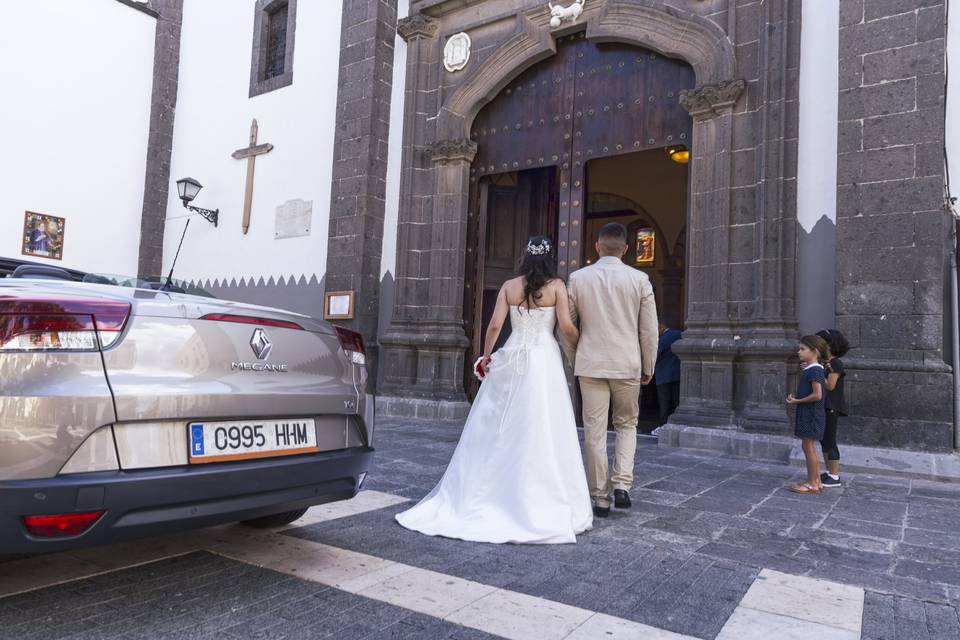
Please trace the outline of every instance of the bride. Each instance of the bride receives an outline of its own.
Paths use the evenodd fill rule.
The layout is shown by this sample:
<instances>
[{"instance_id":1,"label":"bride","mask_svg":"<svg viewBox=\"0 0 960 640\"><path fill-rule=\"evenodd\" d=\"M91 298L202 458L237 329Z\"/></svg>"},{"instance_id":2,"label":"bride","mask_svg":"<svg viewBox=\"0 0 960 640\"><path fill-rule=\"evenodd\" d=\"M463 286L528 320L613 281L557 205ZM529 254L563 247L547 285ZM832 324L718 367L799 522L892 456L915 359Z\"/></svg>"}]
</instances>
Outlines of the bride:
<instances>
[{"instance_id":1,"label":"bride","mask_svg":"<svg viewBox=\"0 0 960 640\"><path fill-rule=\"evenodd\" d=\"M500 290L485 339L485 350L478 367L486 373L451 461L438 485L414 507L395 516L400 525L425 534L492 543L574 543L576 535L591 528L593 515L560 348L553 334L556 323L570 343L575 343L579 334L571 320L565 286L556 276L550 238L535 235L527 244L520 276L506 282ZM502 348L491 353L509 312L512 333Z\"/></svg>"}]
</instances>

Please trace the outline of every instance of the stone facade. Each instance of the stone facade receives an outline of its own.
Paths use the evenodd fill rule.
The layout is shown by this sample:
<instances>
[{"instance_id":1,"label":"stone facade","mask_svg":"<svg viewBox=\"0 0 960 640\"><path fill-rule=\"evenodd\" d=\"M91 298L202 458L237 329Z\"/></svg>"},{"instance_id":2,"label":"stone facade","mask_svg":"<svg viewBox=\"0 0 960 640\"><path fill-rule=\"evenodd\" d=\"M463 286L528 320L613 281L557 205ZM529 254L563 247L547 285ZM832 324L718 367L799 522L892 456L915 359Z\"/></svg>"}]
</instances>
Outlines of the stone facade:
<instances>
[{"instance_id":1,"label":"stone facade","mask_svg":"<svg viewBox=\"0 0 960 640\"><path fill-rule=\"evenodd\" d=\"M592 0L578 22L551 29L546 3L540 1L463 3L440 0L415 1L399 30L409 43L396 290L391 330L382 337L381 406L387 413L451 416L466 407L463 378L466 338L463 327L464 262L470 167L474 146L468 135L473 118L516 74L556 52L555 37L585 29L587 39L631 44L687 61L696 73L696 88L681 99L694 119L690 184L687 333L678 349L683 360L683 399L676 420L686 425L787 434L791 427L783 402L791 381L796 323L794 301L797 92L799 49L799 3L713 0L695 3L648 0ZM465 70L454 75L442 69L442 48L447 37L465 29L473 39L473 57Z\"/></svg>"},{"instance_id":2,"label":"stone facade","mask_svg":"<svg viewBox=\"0 0 960 640\"><path fill-rule=\"evenodd\" d=\"M791 416L783 401L796 381L797 296L808 283L798 283L797 163L801 2L787 0L587 0L579 20L551 28L546 0L410 0L409 17L397 22L397 0L343 0L336 127L326 275L310 287L356 292L356 319L349 323L365 336L377 386L379 412L389 415L458 419L469 410L463 380L469 342L464 329L465 260L471 212L471 166L478 149L470 128L479 111L523 71L557 53L557 38L583 32L589 41L623 43L685 61L694 70L695 86L677 98L692 119L685 286L687 294L684 340L673 349L682 357L681 408L659 433L663 445L709 448L739 455L787 460L792 446ZM946 282L950 219L943 207L945 5L942 0L839 0L840 22L838 193L836 231L827 224L806 241L836 245L836 325L851 339L847 386L852 416L843 423L841 443L935 451L952 448L952 370L947 363ZM142 274L159 273L177 78L181 0L153 0L159 19L140 267ZM396 266L391 308L382 310L380 274L384 226L394 38L397 34L407 42ZM467 67L453 73L443 69L443 47L449 37L462 31L471 35L472 51Z\"/></svg>"},{"instance_id":3,"label":"stone facade","mask_svg":"<svg viewBox=\"0 0 960 640\"><path fill-rule=\"evenodd\" d=\"M945 4L938 0L905 0L898 2L841 0L837 263L837 323L854 347L846 362L850 373L847 384L852 416L844 422L844 438L860 444L928 450L947 450L953 447L952 371L945 361L947 303L945 296L951 220L944 207L944 90Z\"/></svg>"},{"instance_id":4,"label":"stone facade","mask_svg":"<svg viewBox=\"0 0 960 640\"><path fill-rule=\"evenodd\" d=\"M141 218L141 229L138 271L140 276L156 276L161 274L164 231L170 183L170 163L172 150L174 118L177 99L183 0L150 0L150 6L158 15L155 40L154 68L144 196Z\"/></svg>"},{"instance_id":5,"label":"stone facade","mask_svg":"<svg viewBox=\"0 0 960 640\"><path fill-rule=\"evenodd\" d=\"M328 291L353 291L355 295L355 319L348 324L364 335L372 381L376 379L380 276L385 208L388 140L395 37L397 25L397 0L345 0L343 4L337 120L331 196L329 236L325 286Z\"/></svg>"}]
</instances>

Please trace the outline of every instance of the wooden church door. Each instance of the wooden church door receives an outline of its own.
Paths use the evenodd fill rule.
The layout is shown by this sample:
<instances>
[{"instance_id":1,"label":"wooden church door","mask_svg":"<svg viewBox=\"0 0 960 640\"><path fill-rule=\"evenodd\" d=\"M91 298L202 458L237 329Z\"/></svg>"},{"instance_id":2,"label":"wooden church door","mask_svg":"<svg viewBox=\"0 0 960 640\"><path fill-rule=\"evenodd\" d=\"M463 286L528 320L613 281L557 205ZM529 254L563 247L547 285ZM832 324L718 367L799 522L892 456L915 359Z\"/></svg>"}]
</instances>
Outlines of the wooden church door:
<instances>
[{"instance_id":1,"label":"wooden church door","mask_svg":"<svg viewBox=\"0 0 960 640\"><path fill-rule=\"evenodd\" d=\"M557 40L557 54L521 73L479 112L472 126L471 136L479 146L472 168L464 301L466 330L471 339L472 352L467 359L468 369L483 346L484 333L501 283L515 274L517 263L529 235L543 233L555 239L558 274L565 279L570 272L583 266L583 219L586 212L586 165L589 160L650 149L691 143L691 118L679 104L679 91L694 87L694 73L687 64L653 52L618 43L593 43L580 33ZM467 390L472 398L478 386L468 370Z\"/></svg>"},{"instance_id":2,"label":"wooden church door","mask_svg":"<svg viewBox=\"0 0 960 640\"><path fill-rule=\"evenodd\" d=\"M483 301L474 309L484 333L492 315L498 292L503 283L515 276L529 237L533 235L545 235L556 241L556 170L549 167L492 176L481 183L480 225L487 230L480 258L484 266L478 280ZM509 325L501 334L497 346L502 345L510 333ZM481 350L484 336L479 335Z\"/></svg>"}]
</instances>

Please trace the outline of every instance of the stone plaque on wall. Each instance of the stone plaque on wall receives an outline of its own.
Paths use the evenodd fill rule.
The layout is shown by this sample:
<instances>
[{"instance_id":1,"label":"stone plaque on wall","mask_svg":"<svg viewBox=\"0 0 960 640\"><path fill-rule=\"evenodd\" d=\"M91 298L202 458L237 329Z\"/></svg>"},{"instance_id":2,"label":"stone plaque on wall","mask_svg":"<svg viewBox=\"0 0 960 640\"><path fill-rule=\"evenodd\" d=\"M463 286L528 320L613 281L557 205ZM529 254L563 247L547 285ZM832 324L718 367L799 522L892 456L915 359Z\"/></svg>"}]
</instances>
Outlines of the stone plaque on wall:
<instances>
[{"instance_id":1,"label":"stone plaque on wall","mask_svg":"<svg viewBox=\"0 0 960 640\"><path fill-rule=\"evenodd\" d=\"M312 220L312 202L300 199L292 199L277 207L275 221L275 239L298 237L310 235Z\"/></svg>"}]
</instances>

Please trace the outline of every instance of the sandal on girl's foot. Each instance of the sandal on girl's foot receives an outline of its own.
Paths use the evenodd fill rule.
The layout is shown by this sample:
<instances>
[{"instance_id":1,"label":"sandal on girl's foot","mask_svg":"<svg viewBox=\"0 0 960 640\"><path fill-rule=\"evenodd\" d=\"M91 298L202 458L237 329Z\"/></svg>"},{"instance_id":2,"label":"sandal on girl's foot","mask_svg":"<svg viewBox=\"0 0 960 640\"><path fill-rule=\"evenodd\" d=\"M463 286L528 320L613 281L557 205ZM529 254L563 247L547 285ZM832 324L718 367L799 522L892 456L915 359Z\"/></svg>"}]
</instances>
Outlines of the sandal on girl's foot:
<instances>
[{"instance_id":1,"label":"sandal on girl's foot","mask_svg":"<svg viewBox=\"0 0 960 640\"><path fill-rule=\"evenodd\" d=\"M813 494L817 495L821 493L821 489L812 485L808 483L798 484L791 486L789 491L802 494Z\"/></svg>"}]
</instances>

